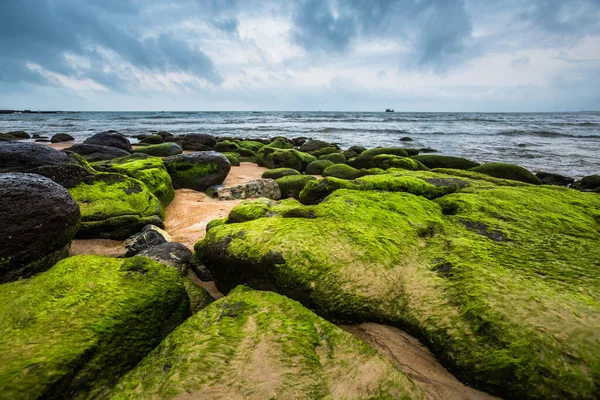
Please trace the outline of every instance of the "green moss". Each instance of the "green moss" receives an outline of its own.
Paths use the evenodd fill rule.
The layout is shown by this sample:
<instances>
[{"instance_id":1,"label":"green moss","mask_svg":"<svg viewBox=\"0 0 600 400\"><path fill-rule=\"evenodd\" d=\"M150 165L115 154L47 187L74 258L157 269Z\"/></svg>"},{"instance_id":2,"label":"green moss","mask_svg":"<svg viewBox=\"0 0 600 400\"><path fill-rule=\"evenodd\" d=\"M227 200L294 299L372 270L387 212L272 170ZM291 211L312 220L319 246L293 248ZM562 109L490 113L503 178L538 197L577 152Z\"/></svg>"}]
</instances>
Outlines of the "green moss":
<instances>
[{"instance_id":1,"label":"green moss","mask_svg":"<svg viewBox=\"0 0 600 400\"><path fill-rule=\"evenodd\" d=\"M312 176L308 175L288 175L280 178L276 180L277 183L281 192L281 197L285 199L291 197L298 198L300 193L309 181L316 180L316 178Z\"/></svg>"},{"instance_id":2,"label":"green moss","mask_svg":"<svg viewBox=\"0 0 600 400\"><path fill-rule=\"evenodd\" d=\"M228 218L221 218L217 219L214 219L209 222L206 227L206 232L214 227L219 226L225 223L227 219Z\"/></svg>"},{"instance_id":3,"label":"green moss","mask_svg":"<svg viewBox=\"0 0 600 400\"><path fill-rule=\"evenodd\" d=\"M208 291L201 287L197 285L189 278L185 278L184 283L187 294L189 298L189 304L190 314L192 315L205 308L215 300Z\"/></svg>"},{"instance_id":4,"label":"green moss","mask_svg":"<svg viewBox=\"0 0 600 400\"><path fill-rule=\"evenodd\" d=\"M401 148L373 148L375 149L370 149L363 152L357 157L349 161L348 164L358 169L363 168L368 168L371 166L370 163L373 157L382 154L394 155L404 157L408 157L408 154L405 149Z\"/></svg>"},{"instance_id":5,"label":"green moss","mask_svg":"<svg viewBox=\"0 0 600 400\"><path fill-rule=\"evenodd\" d=\"M325 169L322 175L325 177L333 177L341 179L351 180L355 179L360 175L357 169L348 165L344 164L336 164Z\"/></svg>"},{"instance_id":6,"label":"green moss","mask_svg":"<svg viewBox=\"0 0 600 400\"><path fill-rule=\"evenodd\" d=\"M172 177L176 177L173 180L175 188L194 188L198 187L198 182L199 178L216 172L218 171L218 165L214 162L196 163L185 160L179 160L175 161L171 161L166 166L167 170Z\"/></svg>"},{"instance_id":7,"label":"green moss","mask_svg":"<svg viewBox=\"0 0 600 400\"><path fill-rule=\"evenodd\" d=\"M420 162L429 168L445 168L465 170L473 168L479 166L480 164L461 157L447 156L430 154L426 154L422 155L412 156L411 158Z\"/></svg>"},{"instance_id":8,"label":"green moss","mask_svg":"<svg viewBox=\"0 0 600 400\"><path fill-rule=\"evenodd\" d=\"M301 172L307 167L307 165L316 160L316 158L310 154L290 149L284 150L276 149L266 146L261 149L257 155L257 163L260 165L271 169L276 168L289 168L297 170Z\"/></svg>"},{"instance_id":9,"label":"green moss","mask_svg":"<svg viewBox=\"0 0 600 400\"><path fill-rule=\"evenodd\" d=\"M242 141L238 142L239 147L245 149L249 150L255 153L259 151L261 148L265 146L263 143L255 141L247 140Z\"/></svg>"},{"instance_id":10,"label":"green moss","mask_svg":"<svg viewBox=\"0 0 600 400\"><path fill-rule=\"evenodd\" d=\"M227 223L235 223L253 220L264 217L267 213L271 205L276 202L267 198L260 198L256 200L244 200L231 211L227 219Z\"/></svg>"},{"instance_id":11,"label":"green moss","mask_svg":"<svg viewBox=\"0 0 600 400\"><path fill-rule=\"evenodd\" d=\"M99 173L86 178L78 185L67 190L80 206L81 214L81 224L77 236L83 238L90 238L97 237L122 240L149 224L161 226L164 218L164 208L160 202L141 181L119 174Z\"/></svg>"},{"instance_id":12,"label":"green moss","mask_svg":"<svg viewBox=\"0 0 600 400\"><path fill-rule=\"evenodd\" d=\"M517 165L500 163L488 163L471 169L471 171L481 173L498 178L514 180L539 185L542 183L538 178L526 169Z\"/></svg>"},{"instance_id":13,"label":"green moss","mask_svg":"<svg viewBox=\"0 0 600 400\"><path fill-rule=\"evenodd\" d=\"M310 303L318 313L333 319L381 322L404 329L419 337L454 374L467 383L497 395L512 398L595 398L600 380L600 280L598 272L600 256L600 196L562 188L527 186L496 186L492 183L464 178L470 185L462 188L457 184L452 193L431 200L412 194L338 189L318 205L308 208L307 217L289 218L279 217L267 218L213 228L194 248L224 292L243 282L275 285L278 291ZM405 184L412 192L437 193L425 185L425 179L439 179L440 174L426 171L403 171L404 176L369 176L361 186L375 189L380 185L400 188ZM335 184L354 186L355 182L327 179L308 183L302 195L312 186ZM301 207L294 214L302 216Z\"/></svg>"},{"instance_id":14,"label":"green moss","mask_svg":"<svg viewBox=\"0 0 600 400\"><path fill-rule=\"evenodd\" d=\"M132 154L132 155L105 161L93 163L94 168L100 171L109 172L113 172L126 175L136 179L144 183L149 190L156 196L165 207L173 200L175 194L171 177L160 158L148 156L145 154Z\"/></svg>"},{"instance_id":15,"label":"green moss","mask_svg":"<svg viewBox=\"0 0 600 400\"><path fill-rule=\"evenodd\" d=\"M600 187L600 175L592 175L582 178L578 183L581 188L591 190L591 189L595 189Z\"/></svg>"},{"instance_id":16,"label":"green moss","mask_svg":"<svg viewBox=\"0 0 600 400\"><path fill-rule=\"evenodd\" d=\"M333 161L327 160L318 160L310 163L307 167L305 171L305 174L310 175L322 175L323 171L327 168L334 165Z\"/></svg>"},{"instance_id":17,"label":"green moss","mask_svg":"<svg viewBox=\"0 0 600 400\"><path fill-rule=\"evenodd\" d=\"M525 186L529 184L523 182L512 180L496 178L488 175L470 170L449 169L443 168L436 168L431 171L435 173L467 178L474 180L483 181L491 183L495 185L502 186Z\"/></svg>"},{"instance_id":18,"label":"green moss","mask_svg":"<svg viewBox=\"0 0 600 400\"><path fill-rule=\"evenodd\" d=\"M310 154L318 158L319 158L325 155L337 153L340 151L334 146L332 145L310 152Z\"/></svg>"},{"instance_id":19,"label":"green moss","mask_svg":"<svg viewBox=\"0 0 600 400\"><path fill-rule=\"evenodd\" d=\"M358 399L422 399L426 396L411 380L367 345L288 298L270 292L254 291L239 287L228 296L215 302L189 319L167 338L133 370L123 378L111 394L113 399L132 398L153 398L168 399L186 396L197 398L228 398L301 399L342 398L345 392Z\"/></svg>"},{"instance_id":20,"label":"green moss","mask_svg":"<svg viewBox=\"0 0 600 400\"><path fill-rule=\"evenodd\" d=\"M141 143L144 143L152 145L159 144L163 143L163 139L164 141L163 136L155 134L157 135L152 135L141 140Z\"/></svg>"},{"instance_id":21,"label":"green moss","mask_svg":"<svg viewBox=\"0 0 600 400\"><path fill-rule=\"evenodd\" d=\"M240 148L238 144L234 142L229 140L225 140L217 143L214 149L216 151L224 153L225 152L237 152Z\"/></svg>"},{"instance_id":22,"label":"green moss","mask_svg":"<svg viewBox=\"0 0 600 400\"><path fill-rule=\"evenodd\" d=\"M273 169L267 170L263 172L261 177L265 179L276 179L280 178L284 176L295 175L301 175L299 174L301 173L294 169L290 168L275 168L277 169Z\"/></svg>"},{"instance_id":23,"label":"green moss","mask_svg":"<svg viewBox=\"0 0 600 400\"><path fill-rule=\"evenodd\" d=\"M428 168L418 161L414 160L410 158L391 155L383 154L382 155L378 155L372 158L370 164L373 167L385 169L392 168L399 168L409 170L428 170Z\"/></svg>"},{"instance_id":24,"label":"green moss","mask_svg":"<svg viewBox=\"0 0 600 400\"><path fill-rule=\"evenodd\" d=\"M277 138L264 147L263 145L263 148L282 149L292 149L294 145L290 143L284 138L279 137L281 138Z\"/></svg>"},{"instance_id":25,"label":"green moss","mask_svg":"<svg viewBox=\"0 0 600 400\"><path fill-rule=\"evenodd\" d=\"M345 164L347 160L345 156L341 153L333 153L329 154L323 155L319 157L318 156L319 160L327 160L331 161L335 164Z\"/></svg>"},{"instance_id":26,"label":"green moss","mask_svg":"<svg viewBox=\"0 0 600 400\"><path fill-rule=\"evenodd\" d=\"M144 146L134 149L132 153L140 153L147 154L152 156L163 157L180 154L182 153L182 149L178 144L171 142L156 144L152 145Z\"/></svg>"},{"instance_id":27,"label":"green moss","mask_svg":"<svg viewBox=\"0 0 600 400\"><path fill-rule=\"evenodd\" d=\"M237 154L235 153L229 152L226 152L222 153L228 160L232 166L238 166L240 165L240 161Z\"/></svg>"},{"instance_id":28,"label":"green moss","mask_svg":"<svg viewBox=\"0 0 600 400\"><path fill-rule=\"evenodd\" d=\"M0 388L3 398L94 398L107 392L122 375L135 365L187 316L189 304L183 283L176 270L138 256L126 260L94 256L77 256L61 261L49 270L33 278L0 285L0 360Z\"/></svg>"}]
</instances>

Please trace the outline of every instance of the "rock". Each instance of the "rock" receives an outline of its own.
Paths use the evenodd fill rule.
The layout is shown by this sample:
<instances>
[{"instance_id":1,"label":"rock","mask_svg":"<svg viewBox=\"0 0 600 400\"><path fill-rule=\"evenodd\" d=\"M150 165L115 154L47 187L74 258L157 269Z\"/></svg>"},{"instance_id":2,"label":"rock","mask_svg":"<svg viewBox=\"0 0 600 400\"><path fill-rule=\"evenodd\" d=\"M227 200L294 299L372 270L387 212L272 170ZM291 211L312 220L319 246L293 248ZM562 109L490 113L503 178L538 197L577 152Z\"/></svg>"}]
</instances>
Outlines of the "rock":
<instances>
[{"instance_id":1,"label":"rock","mask_svg":"<svg viewBox=\"0 0 600 400\"><path fill-rule=\"evenodd\" d=\"M257 161L258 165L271 169L276 168L290 168L298 171L303 172L310 162L317 160L315 156L292 149L280 149L264 146L257 154Z\"/></svg>"},{"instance_id":2,"label":"rock","mask_svg":"<svg viewBox=\"0 0 600 400\"><path fill-rule=\"evenodd\" d=\"M591 175L583 178L579 181L576 182L573 186L573 188L580 190L592 190L592 191L597 189L600 188L600 175Z\"/></svg>"},{"instance_id":3,"label":"rock","mask_svg":"<svg viewBox=\"0 0 600 400\"><path fill-rule=\"evenodd\" d=\"M310 139L306 137L296 137L291 139L293 143L294 146L301 146L306 143Z\"/></svg>"},{"instance_id":4,"label":"rock","mask_svg":"<svg viewBox=\"0 0 600 400\"><path fill-rule=\"evenodd\" d=\"M330 145L330 146L316 150L310 153L312 155L318 158L325 155L337 153L339 152L339 148L333 145Z\"/></svg>"},{"instance_id":5,"label":"rock","mask_svg":"<svg viewBox=\"0 0 600 400\"><path fill-rule=\"evenodd\" d=\"M162 136L157 134L158 135L152 135L145 138L140 141L141 145L142 144L154 145L163 143L164 139Z\"/></svg>"},{"instance_id":6,"label":"rock","mask_svg":"<svg viewBox=\"0 0 600 400\"><path fill-rule=\"evenodd\" d=\"M240 162L237 154L236 153L228 152L224 152L226 153L222 153L227 159L230 162L231 166L240 166Z\"/></svg>"},{"instance_id":7,"label":"rock","mask_svg":"<svg viewBox=\"0 0 600 400\"><path fill-rule=\"evenodd\" d=\"M517 165L500 163L489 163L470 169L472 171L492 176L498 178L515 180L527 183L535 184L537 185L542 184L541 180L526 169Z\"/></svg>"},{"instance_id":8,"label":"rock","mask_svg":"<svg viewBox=\"0 0 600 400\"><path fill-rule=\"evenodd\" d=\"M329 154L323 155L319 157L319 160L328 160L334 163L335 164L345 164L347 160L346 161L346 157L343 154L339 153L331 153Z\"/></svg>"},{"instance_id":9,"label":"rock","mask_svg":"<svg viewBox=\"0 0 600 400\"><path fill-rule=\"evenodd\" d=\"M116 148L127 152L131 152L132 148L130 143L128 139L124 136L117 132L112 132L107 132L98 133L87 139L82 143L93 145L106 146Z\"/></svg>"},{"instance_id":10,"label":"rock","mask_svg":"<svg viewBox=\"0 0 600 400\"><path fill-rule=\"evenodd\" d=\"M412 156L411 158L420 162L424 165L429 168L444 168L459 169L466 170L474 168L480 165L480 164L464 158L460 157L437 155L428 154L430 155L420 155Z\"/></svg>"},{"instance_id":11,"label":"rock","mask_svg":"<svg viewBox=\"0 0 600 400\"><path fill-rule=\"evenodd\" d=\"M399 139L400 141L407 142L413 141L413 139L409 137L403 137Z\"/></svg>"},{"instance_id":12,"label":"rock","mask_svg":"<svg viewBox=\"0 0 600 400\"><path fill-rule=\"evenodd\" d=\"M419 153L436 153L439 151L437 150L432 148L426 147L428 148L422 148L418 149Z\"/></svg>"},{"instance_id":13,"label":"rock","mask_svg":"<svg viewBox=\"0 0 600 400\"><path fill-rule=\"evenodd\" d=\"M210 187L216 185L220 185L226 178L230 170L231 166L226 157L219 153L212 151L198 152L167 157L162 160L172 178L174 187L177 188L187 188L199 191L205 191Z\"/></svg>"},{"instance_id":14,"label":"rock","mask_svg":"<svg viewBox=\"0 0 600 400\"><path fill-rule=\"evenodd\" d=\"M374 148L362 152L359 156L354 159L349 161L348 164L353 167L358 169L363 168L369 168L371 159L377 155L384 154L401 156L402 157L408 157L409 154L407 153L406 149L400 148Z\"/></svg>"},{"instance_id":15,"label":"rock","mask_svg":"<svg viewBox=\"0 0 600 400\"><path fill-rule=\"evenodd\" d=\"M72 162L66 153L51 148L47 146L33 143L15 142L3 142L0 146L0 172L28 172L42 166L67 164Z\"/></svg>"},{"instance_id":16,"label":"rock","mask_svg":"<svg viewBox=\"0 0 600 400\"><path fill-rule=\"evenodd\" d=\"M562 186L568 186L574 183L574 179L569 177L564 176L559 174L544 172L539 172L535 174L538 179L544 184Z\"/></svg>"},{"instance_id":17,"label":"rock","mask_svg":"<svg viewBox=\"0 0 600 400\"><path fill-rule=\"evenodd\" d=\"M153 245L145 249L138 253L138 256L147 257L162 264L168 265L176 268L180 275L187 276L189 268L189 264L192 253L187 247L180 243L174 242L164 243Z\"/></svg>"},{"instance_id":18,"label":"rock","mask_svg":"<svg viewBox=\"0 0 600 400\"><path fill-rule=\"evenodd\" d=\"M30 136L27 132L23 131L13 131L9 132L6 132L6 135L8 135L18 139L29 139L30 137Z\"/></svg>"},{"instance_id":19,"label":"rock","mask_svg":"<svg viewBox=\"0 0 600 400\"><path fill-rule=\"evenodd\" d=\"M171 142L167 143L152 145L144 146L134 149L132 153L142 153L147 154L152 156L165 157L181 154L183 152L181 147L178 144Z\"/></svg>"},{"instance_id":20,"label":"rock","mask_svg":"<svg viewBox=\"0 0 600 400\"><path fill-rule=\"evenodd\" d=\"M184 397L208 399L276 399L355 398L424 399L425 395L408 377L399 371L387 360L366 344L290 299L271 292L254 291L240 286L228 296L213 303L190 318L160 344L158 348L123 378L110 394L111 398L173 398Z\"/></svg>"},{"instance_id":21,"label":"rock","mask_svg":"<svg viewBox=\"0 0 600 400\"><path fill-rule=\"evenodd\" d=\"M184 282L187 293L189 298L190 304L190 314L193 315L199 311L205 308L209 305L215 301L215 300L210 294L207 290L197 285L190 279L185 279Z\"/></svg>"},{"instance_id":22,"label":"rock","mask_svg":"<svg viewBox=\"0 0 600 400\"><path fill-rule=\"evenodd\" d=\"M165 138L169 138L174 136L173 134L167 131L160 131L156 134L162 137L163 139Z\"/></svg>"},{"instance_id":23,"label":"rock","mask_svg":"<svg viewBox=\"0 0 600 400\"><path fill-rule=\"evenodd\" d=\"M307 167L304 174L311 175L322 175L323 171L334 164L332 161L328 160L318 160L311 162Z\"/></svg>"},{"instance_id":24,"label":"rock","mask_svg":"<svg viewBox=\"0 0 600 400\"><path fill-rule=\"evenodd\" d=\"M227 140L225 140L217 143L214 148L215 151L222 152L234 152L238 151L239 147L235 142Z\"/></svg>"},{"instance_id":25,"label":"rock","mask_svg":"<svg viewBox=\"0 0 600 400\"><path fill-rule=\"evenodd\" d=\"M293 142L283 137L274 137L273 139L272 137L270 143L266 146L264 146L270 148L285 149L292 149L293 147Z\"/></svg>"},{"instance_id":26,"label":"rock","mask_svg":"<svg viewBox=\"0 0 600 400\"><path fill-rule=\"evenodd\" d=\"M8 135L9 134L0 133L0 142L15 141L21 139Z\"/></svg>"},{"instance_id":27,"label":"rock","mask_svg":"<svg viewBox=\"0 0 600 400\"><path fill-rule=\"evenodd\" d=\"M214 277L222 294L243 283L256 288L272 290L301 301L319 314L334 320L377 321L390 326L407 327L433 350L437 358L463 382L505 398L595 398L598 376L589 373L600 363L600 345L596 327L600 308L598 262L600 255L598 220L600 197L596 194L546 186L497 186L490 182L460 177L468 186L451 188L452 177L427 171L405 171L403 177L391 174L367 176L359 179L369 190L339 189L317 206L299 206L287 212L270 217L272 206L259 219L213 226L195 247L196 253ZM388 189L397 190L402 182L411 193L390 193L374 183L388 179ZM448 182L446 195L437 185L438 195L425 179L438 184ZM545 371L540 375L532 375L530 371Z\"/></svg>"},{"instance_id":28,"label":"rock","mask_svg":"<svg viewBox=\"0 0 600 400\"><path fill-rule=\"evenodd\" d=\"M76 186L85 178L96 173L96 172L79 154L67 152L69 163L64 163L52 165L45 165L29 170L29 172L38 174L46 177L66 188L70 188Z\"/></svg>"},{"instance_id":29,"label":"rock","mask_svg":"<svg viewBox=\"0 0 600 400\"><path fill-rule=\"evenodd\" d=\"M99 161L122 157L129 155L129 152L113 147L90 144L76 144L66 149L66 151L76 153L82 156L86 160L90 162L94 162Z\"/></svg>"},{"instance_id":30,"label":"rock","mask_svg":"<svg viewBox=\"0 0 600 400\"><path fill-rule=\"evenodd\" d=\"M63 260L47 271L32 278L0 285L0 320L2 324L0 331L0 381L2 385L2 397L8 399L101 398L111 389L120 377L134 366L179 324L185 320L189 312L189 302L182 280L175 270L145 258L119 259L95 256L78 256Z\"/></svg>"},{"instance_id":31,"label":"rock","mask_svg":"<svg viewBox=\"0 0 600 400\"><path fill-rule=\"evenodd\" d=\"M345 164L336 164L329 167L324 170L322 174L325 177L333 177L341 179L351 180L355 179L359 177L359 172L357 169Z\"/></svg>"},{"instance_id":32,"label":"rock","mask_svg":"<svg viewBox=\"0 0 600 400\"><path fill-rule=\"evenodd\" d=\"M220 187L216 189L216 196L221 200L228 200L252 198L264 197L273 199L277 199L281 198L281 194L278 184L272 179L259 179L229 187Z\"/></svg>"},{"instance_id":33,"label":"rock","mask_svg":"<svg viewBox=\"0 0 600 400\"><path fill-rule=\"evenodd\" d=\"M360 154L368 149L364 148L366 147L360 146L352 146L347 150L351 151L356 152L354 153Z\"/></svg>"},{"instance_id":34,"label":"rock","mask_svg":"<svg viewBox=\"0 0 600 400\"><path fill-rule=\"evenodd\" d=\"M58 143L63 142L74 141L75 139L70 135L63 133L60 133L53 135L50 141L53 143Z\"/></svg>"},{"instance_id":35,"label":"rock","mask_svg":"<svg viewBox=\"0 0 600 400\"><path fill-rule=\"evenodd\" d=\"M151 247L166 243L171 241L170 235L162 229L153 225L146 225L141 231L134 234L122 243L126 250L125 257L131 257Z\"/></svg>"},{"instance_id":36,"label":"rock","mask_svg":"<svg viewBox=\"0 0 600 400\"><path fill-rule=\"evenodd\" d=\"M299 174L301 173L294 169L288 168L278 168L274 169L270 169L263 172L261 177L265 179L276 179L280 178L284 176L293 175L301 175Z\"/></svg>"},{"instance_id":37,"label":"rock","mask_svg":"<svg viewBox=\"0 0 600 400\"><path fill-rule=\"evenodd\" d=\"M312 180L316 180L316 178L312 176L308 175L290 175L279 178L275 181L279 187L281 194L281 198L299 198L299 194L304 188L308 182Z\"/></svg>"},{"instance_id":38,"label":"rock","mask_svg":"<svg viewBox=\"0 0 600 400\"><path fill-rule=\"evenodd\" d=\"M374 168L380 168L385 170L391 168L399 168L403 169L416 171L417 170L428 170L428 168L418 161L411 158L384 154L373 157L369 165Z\"/></svg>"},{"instance_id":39,"label":"rock","mask_svg":"<svg viewBox=\"0 0 600 400\"><path fill-rule=\"evenodd\" d=\"M181 144L184 150L199 151L209 151L213 149L217 143L216 138L213 136L205 134L186 134Z\"/></svg>"},{"instance_id":40,"label":"rock","mask_svg":"<svg viewBox=\"0 0 600 400\"><path fill-rule=\"evenodd\" d=\"M78 230L80 219L79 206L65 189L47 178L35 174L15 173L2 173L0 177L0 219L2 226L0 238L0 283L28 277L47 269L63 258L67 257L71 240Z\"/></svg>"},{"instance_id":41,"label":"rock","mask_svg":"<svg viewBox=\"0 0 600 400\"><path fill-rule=\"evenodd\" d=\"M80 206L81 214L81 225L76 237L83 238L100 238L122 240L139 231L145 226L150 224L163 227L164 208L160 201L152 194L145 184L140 181L121 174L107 173L99 173L85 178L77 186L67 189Z\"/></svg>"},{"instance_id":42,"label":"rock","mask_svg":"<svg viewBox=\"0 0 600 400\"><path fill-rule=\"evenodd\" d=\"M94 168L99 171L120 173L136 179L144 183L152 194L156 196L165 207L173 200L175 194L171 177L160 158L154 157L141 153L137 153L107 161L98 162L93 164Z\"/></svg>"},{"instance_id":43,"label":"rock","mask_svg":"<svg viewBox=\"0 0 600 400\"><path fill-rule=\"evenodd\" d=\"M303 152L311 152L325 148L331 146L331 144L320 140L308 140L308 141L300 146L298 150L302 151Z\"/></svg>"}]
</instances>

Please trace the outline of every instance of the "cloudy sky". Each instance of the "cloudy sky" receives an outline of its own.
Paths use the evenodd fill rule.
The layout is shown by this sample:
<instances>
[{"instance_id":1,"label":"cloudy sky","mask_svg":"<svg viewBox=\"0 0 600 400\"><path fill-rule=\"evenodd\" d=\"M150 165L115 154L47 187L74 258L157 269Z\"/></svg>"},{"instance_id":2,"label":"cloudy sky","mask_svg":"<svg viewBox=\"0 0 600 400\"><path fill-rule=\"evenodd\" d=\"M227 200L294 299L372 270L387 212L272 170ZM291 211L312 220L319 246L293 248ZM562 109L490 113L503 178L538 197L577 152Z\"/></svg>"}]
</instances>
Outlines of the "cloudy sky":
<instances>
[{"instance_id":1,"label":"cloudy sky","mask_svg":"<svg viewBox=\"0 0 600 400\"><path fill-rule=\"evenodd\" d=\"M353 110L378 111L390 107L405 111L563 111L600 110L600 0L288 0L0 0L0 109L123 110Z\"/></svg>"}]
</instances>

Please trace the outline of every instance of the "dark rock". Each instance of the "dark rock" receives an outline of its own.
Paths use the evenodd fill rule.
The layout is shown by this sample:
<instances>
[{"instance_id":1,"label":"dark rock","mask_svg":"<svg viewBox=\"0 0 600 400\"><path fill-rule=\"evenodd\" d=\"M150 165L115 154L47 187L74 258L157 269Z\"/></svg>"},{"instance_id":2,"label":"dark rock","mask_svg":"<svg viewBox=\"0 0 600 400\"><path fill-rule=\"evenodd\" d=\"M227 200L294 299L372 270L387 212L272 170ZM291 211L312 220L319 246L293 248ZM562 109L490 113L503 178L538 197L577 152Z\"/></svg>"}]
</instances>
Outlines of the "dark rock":
<instances>
[{"instance_id":1,"label":"dark rock","mask_svg":"<svg viewBox=\"0 0 600 400\"><path fill-rule=\"evenodd\" d=\"M182 148L176 143L171 142L169 143L160 143L162 144L144 146L133 150L133 153L142 153L154 156L165 157L180 154L182 153Z\"/></svg>"},{"instance_id":2,"label":"dark rock","mask_svg":"<svg viewBox=\"0 0 600 400\"><path fill-rule=\"evenodd\" d=\"M6 132L6 134L19 139L29 139L30 137L30 136L27 132L23 131L12 131L10 132Z\"/></svg>"},{"instance_id":3,"label":"dark rock","mask_svg":"<svg viewBox=\"0 0 600 400\"><path fill-rule=\"evenodd\" d=\"M583 178L579 181L575 182L572 187L577 190L590 191L596 191L600 186L600 175L591 175Z\"/></svg>"},{"instance_id":4,"label":"dark rock","mask_svg":"<svg viewBox=\"0 0 600 400\"><path fill-rule=\"evenodd\" d=\"M418 149L419 153L436 153L439 151L429 147L427 148L422 148Z\"/></svg>"},{"instance_id":5,"label":"dark rock","mask_svg":"<svg viewBox=\"0 0 600 400\"><path fill-rule=\"evenodd\" d=\"M309 139L305 137L295 137L297 138L292 138L292 143L293 141L294 146L301 146L306 143Z\"/></svg>"},{"instance_id":6,"label":"dark rock","mask_svg":"<svg viewBox=\"0 0 600 400\"><path fill-rule=\"evenodd\" d=\"M15 142L3 142L0 145L0 172L26 172L38 167L49 165L57 165L71 162L68 156L63 152L51 148L47 146L33 143Z\"/></svg>"},{"instance_id":7,"label":"dark rock","mask_svg":"<svg viewBox=\"0 0 600 400\"><path fill-rule=\"evenodd\" d=\"M152 225L147 225L139 232L133 235L126 240L125 240L123 244L126 250L125 257L131 257L148 248L169 242L171 239L167 232L156 226Z\"/></svg>"},{"instance_id":8,"label":"dark rock","mask_svg":"<svg viewBox=\"0 0 600 400\"><path fill-rule=\"evenodd\" d=\"M514 180L538 185L542 183L539 178L538 178L526 169L518 165L501 163L487 163L471 169L471 171L482 173L497 178Z\"/></svg>"},{"instance_id":9,"label":"dark rock","mask_svg":"<svg viewBox=\"0 0 600 400\"><path fill-rule=\"evenodd\" d=\"M188 134L185 135L181 144L184 150L199 151L208 151L213 150L217 143L215 136L204 134Z\"/></svg>"},{"instance_id":10,"label":"dark rock","mask_svg":"<svg viewBox=\"0 0 600 400\"><path fill-rule=\"evenodd\" d=\"M0 174L0 219L2 226L0 237L0 283L28 277L47 269L63 258L68 256L70 242L77 231L80 220L80 212L79 207L67 190L49 179L36 174L16 173Z\"/></svg>"},{"instance_id":11,"label":"dark rock","mask_svg":"<svg viewBox=\"0 0 600 400\"><path fill-rule=\"evenodd\" d=\"M158 135L162 137L164 138L171 137L175 136L171 133L167 131L160 131L156 134Z\"/></svg>"},{"instance_id":12,"label":"dark rock","mask_svg":"<svg viewBox=\"0 0 600 400\"><path fill-rule=\"evenodd\" d=\"M311 152L325 148L331 146L331 144L327 142L319 140L310 140L305 143L299 147L299 150L303 152Z\"/></svg>"},{"instance_id":13,"label":"dark rock","mask_svg":"<svg viewBox=\"0 0 600 400\"><path fill-rule=\"evenodd\" d=\"M83 143L85 144L76 144L65 150L67 151L76 153L80 155L86 160L90 162L94 162L122 157L129 155L130 153L121 149L114 147L90 144Z\"/></svg>"},{"instance_id":14,"label":"dark rock","mask_svg":"<svg viewBox=\"0 0 600 400\"><path fill-rule=\"evenodd\" d=\"M187 188L199 191L204 191L212 186L221 184L225 179L230 171L231 165L225 156L220 153L211 151L205 152L198 152L167 157L162 160L172 178L174 187L177 188Z\"/></svg>"},{"instance_id":15,"label":"dark rock","mask_svg":"<svg viewBox=\"0 0 600 400\"><path fill-rule=\"evenodd\" d=\"M403 137L399 139L400 141L407 142L413 141L413 139L409 137Z\"/></svg>"},{"instance_id":16,"label":"dark rock","mask_svg":"<svg viewBox=\"0 0 600 400\"><path fill-rule=\"evenodd\" d=\"M545 172L539 172L535 174L540 180L544 184L562 186L568 186L574 183L574 179L569 177L558 174Z\"/></svg>"},{"instance_id":17,"label":"dark rock","mask_svg":"<svg viewBox=\"0 0 600 400\"><path fill-rule=\"evenodd\" d=\"M74 141L75 139L70 135L63 133L59 133L52 136L51 141L53 143L58 143L63 142Z\"/></svg>"},{"instance_id":18,"label":"dark rock","mask_svg":"<svg viewBox=\"0 0 600 400\"><path fill-rule=\"evenodd\" d=\"M363 152L367 150L365 147L361 146L352 146L347 150L349 150L359 155Z\"/></svg>"},{"instance_id":19,"label":"dark rock","mask_svg":"<svg viewBox=\"0 0 600 400\"><path fill-rule=\"evenodd\" d=\"M123 150L129 152L133 151L131 145L129 141L126 137L115 131L110 131L106 132L98 133L87 139L82 143L87 144L105 146L111 147Z\"/></svg>"},{"instance_id":20,"label":"dark rock","mask_svg":"<svg viewBox=\"0 0 600 400\"><path fill-rule=\"evenodd\" d=\"M192 255L192 251L182 244L177 242L168 242L149 247L136 255L140 256L147 257L160 263L175 267L181 275L187 275L189 268L190 259Z\"/></svg>"},{"instance_id":21,"label":"dark rock","mask_svg":"<svg viewBox=\"0 0 600 400\"><path fill-rule=\"evenodd\" d=\"M153 144L158 144L163 143L164 140L163 137L157 134L158 135L153 135L145 138L140 141L140 143L144 144L148 144L152 145Z\"/></svg>"}]
</instances>

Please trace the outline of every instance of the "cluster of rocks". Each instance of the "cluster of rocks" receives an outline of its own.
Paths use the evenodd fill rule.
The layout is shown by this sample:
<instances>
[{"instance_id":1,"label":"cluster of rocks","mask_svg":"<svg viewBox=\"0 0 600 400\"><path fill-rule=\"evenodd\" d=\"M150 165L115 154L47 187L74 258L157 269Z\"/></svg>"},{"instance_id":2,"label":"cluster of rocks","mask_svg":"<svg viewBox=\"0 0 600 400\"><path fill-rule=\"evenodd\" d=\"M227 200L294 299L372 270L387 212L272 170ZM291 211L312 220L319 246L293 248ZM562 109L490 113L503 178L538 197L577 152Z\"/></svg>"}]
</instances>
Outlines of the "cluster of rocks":
<instances>
[{"instance_id":1,"label":"cluster of rocks","mask_svg":"<svg viewBox=\"0 0 600 400\"><path fill-rule=\"evenodd\" d=\"M596 174L576 182L557 175L530 172L516 165L495 163L481 164L463 158L437 155L410 148L341 149L338 145L308 138L255 140L194 135L179 137L163 132L139 139L146 145L133 149L128 139L116 132L102 132L64 151L11 139L0 144L0 214L4 223L0 243L0 347L2 395L8 398L178 398L427 398L422 381L410 378L410 365L404 369L330 322L378 322L409 331L422 340L449 369L464 382L495 395L512 398L595 398L599 384L600 346L595 322L600 320L600 245L600 195L600 179ZM176 187L204 191L222 200L245 199L224 218L212 221L192 252L163 231L164 209L173 200ZM67 256L72 238L106 238L124 240L125 257ZM230 187L221 186L235 161L252 161L267 168L261 179ZM225 297L216 301L187 277L189 267L202 279L213 279Z\"/></svg>"}]
</instances>

